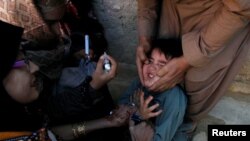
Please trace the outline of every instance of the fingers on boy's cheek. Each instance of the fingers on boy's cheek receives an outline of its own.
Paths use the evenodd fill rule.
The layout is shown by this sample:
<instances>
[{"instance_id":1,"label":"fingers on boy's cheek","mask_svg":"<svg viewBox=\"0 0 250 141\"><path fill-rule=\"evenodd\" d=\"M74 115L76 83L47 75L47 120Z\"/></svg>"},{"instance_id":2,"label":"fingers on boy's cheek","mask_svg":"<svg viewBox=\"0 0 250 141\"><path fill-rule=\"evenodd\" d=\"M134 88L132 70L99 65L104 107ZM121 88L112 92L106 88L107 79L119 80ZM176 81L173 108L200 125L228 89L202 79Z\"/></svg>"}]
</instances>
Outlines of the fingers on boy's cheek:
<instances>
[{"instance_id":1,"label":"fingers on boy's cheek","mask_svg":"<svg viewBox=\"0 0 250 141\"><path fill-rule=\"evenodd\" d=\"M155 76L153 80L152 79L152 84L155 84L160 78L161 77Z\"/></svg>"}]
</instances>

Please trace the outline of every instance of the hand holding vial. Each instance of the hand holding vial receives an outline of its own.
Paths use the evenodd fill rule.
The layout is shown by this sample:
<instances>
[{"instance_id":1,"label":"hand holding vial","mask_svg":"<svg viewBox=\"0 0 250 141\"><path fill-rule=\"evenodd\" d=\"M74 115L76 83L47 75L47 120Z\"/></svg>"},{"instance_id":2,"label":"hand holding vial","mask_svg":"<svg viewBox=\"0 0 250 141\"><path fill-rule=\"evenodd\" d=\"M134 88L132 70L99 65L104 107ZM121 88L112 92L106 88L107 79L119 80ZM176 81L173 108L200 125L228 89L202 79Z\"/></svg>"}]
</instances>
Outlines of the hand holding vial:
<instances>
[{"instance_id":1,"label":"hand holding vial","mask_svg":"<svg viewBox=\"0 0 250 141\"><path fill-rule=\"evenodd\" d=\"M93 74L92 77L92 82L91 80L90 84L94 89L98 89L104 85L105 84L106 84L116 76L117 67L117 63L116 62L112 57L107 55L102 55L104 56L101 56L97 63L96 69ZM104 67L105 61L105 57L109 62L110 66L111 66L112 63L112 68L110 67L106 67L108 68L108 71L105 71Z\"/></svg>"}]
</instances>

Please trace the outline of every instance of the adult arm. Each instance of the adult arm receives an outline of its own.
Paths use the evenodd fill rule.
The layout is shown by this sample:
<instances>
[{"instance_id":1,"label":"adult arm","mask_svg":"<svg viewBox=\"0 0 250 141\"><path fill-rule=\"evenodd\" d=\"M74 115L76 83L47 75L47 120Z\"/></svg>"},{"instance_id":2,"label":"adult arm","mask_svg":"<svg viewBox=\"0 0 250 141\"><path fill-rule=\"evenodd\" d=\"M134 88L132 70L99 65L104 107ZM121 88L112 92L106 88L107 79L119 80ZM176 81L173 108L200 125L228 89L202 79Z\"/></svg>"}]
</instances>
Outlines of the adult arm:
<instances>
[{"instance_id":1,"label":"adult arm","mask_svg":"<svg viewBox=\"0 0 250 141\"><path fill-rule=\"evenodd\" d=\"M153 37L155 33L156 28L156 23L158 16L157 14L159 9L159 0L138 0L138 7L137 11L138 15L138 31L139 37L146 37L144 38L149 39Z\"/></svg>"},{"instance_id":2,"label":"adult arm","mask_svg":"<svg viewBox=\"0 0 250 141\"><path fill-rule=\"evenodd\" d=\"M159 0L138 0L138 19L137 17L138 22L138 26L137 26L139 38L139 44L137 48L136 55L136 62L139 76L142 83L143 85L144 83L142 75L142 66L143 62L147 59L145 54L149 51L152 37L154 36L156 28L157 14L157 13L159 6Z\"/></svg>"},{"instance_id":3,"label":"adult arm","mask_svg":"<svg viewBox=\"0 0 250 141\"><path fill-rule=\"evenodd\" d=\"M130 115L128 112L128 107L122 105L113 111L113 113L109 116L94 120L81 122L73 124L68 124L57 126L52 127L51 129L53 133L57 135L64 140L71 140L76 139L85 135L89 133L90 132L100 129L108 128L113 127L118 127L126 124L128 121Z\"/></svg>"}]
</instances>

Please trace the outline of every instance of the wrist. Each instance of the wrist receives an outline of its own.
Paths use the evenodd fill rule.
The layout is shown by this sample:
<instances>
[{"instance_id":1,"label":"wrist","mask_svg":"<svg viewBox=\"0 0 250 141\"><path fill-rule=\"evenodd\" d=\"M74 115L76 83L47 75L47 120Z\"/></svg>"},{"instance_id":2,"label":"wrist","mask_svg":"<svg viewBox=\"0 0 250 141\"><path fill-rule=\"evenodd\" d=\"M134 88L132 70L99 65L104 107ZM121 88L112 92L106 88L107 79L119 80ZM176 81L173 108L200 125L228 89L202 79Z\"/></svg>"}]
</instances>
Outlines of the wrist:
<instances>
[{"instance_id":1,"label":"wrist","mask_svg":"<svg viewBox=\"0 0 250 141\"><path fill-rule=\"evenodd\" d=\"M140 113L134 112L131 117L131 120L133 120L135 124L136 125L142 122L143 121L144 121L143 117L139 114Z\"/></svg>"},{"instance_id":2,"label":"wrist","mask_svg":"<svg viewBox=\"0 0 250 141\"><path fill-rule=\"evenodd\" d=\"M183 55L181 58L182 65L185 70L188 70L191 66L188 62L184 57Z\"/></svg>"},{"instance_id":3,"label":"wrist","mask_svg":"<svg viewBox=\"0 0 250 141\"><path fill-rule=\"evenodd\" d=\"M111 115L109 115L105 117L104 120L105 127L109 128L112 127L116 127L117 126L115 122L114 121L114 117Z\"/></svg>"},{"instance_id":4,"label":"wrist","mask_svg":"<svg viewBox=\"0 0 250 141\"><path fill-rule=\"evenodd\" d=\"M149 51L150 49L151 43L151 39L143 36L142 36L140 37L139 38L139 46L144 47L142 48L146 51Z\"/></svg>"},{"instance_id":5,"label":"wrist","mask_svg":"<svg viewBox=\"0 0 250 141\"><path fill-rule=\"evenodd\" d=\"M89 83L92 88L96 90L100 89L104 84L103 80L102 80L97 77L101 77L99 76L95 76L95 73L92 77L93 79L89 82L91 83Z\"/></svg>"},{"instance_id":6,"label":"wrist","mask_svg":"<svg viewBox=\"0 0 250 141\"><path fill-rule=\"evenodd\" d=\"M90 82L90 86L94 89L96 90L100 88L99 87L97 83L93 80Z\"/></svg>"},{"instance_id":7,"label":"wrist","mask_svg":"<svg viewBox=\"0 0 250 141\"><path fill-rule=\"evenodd\" d=\"M84 82L79 86L80 90L81 95L82 93L83 99L88 100L86 101L90 103L88 104L95 104L95 103L100 101L103 97L103 94L98 90L99 88L97 90L97 85L96 87L95 82L93 86L93 80L91 76L87 76Z\"/></svg>"}]
</instances>

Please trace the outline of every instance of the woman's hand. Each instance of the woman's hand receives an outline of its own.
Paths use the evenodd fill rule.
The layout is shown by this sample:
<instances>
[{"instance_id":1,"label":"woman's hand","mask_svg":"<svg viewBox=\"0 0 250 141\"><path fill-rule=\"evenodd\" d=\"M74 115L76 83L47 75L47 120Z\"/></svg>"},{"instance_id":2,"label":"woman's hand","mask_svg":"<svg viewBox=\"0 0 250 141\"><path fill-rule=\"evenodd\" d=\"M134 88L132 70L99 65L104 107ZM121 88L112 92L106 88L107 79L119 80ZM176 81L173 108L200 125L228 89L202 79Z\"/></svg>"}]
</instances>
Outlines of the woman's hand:
<instances>
[{"instance_id":1,"label":"woman's hand","mask_svg":"<svg viewBox=\"0 0 250 141\"><path fill-rule=\"evenodd\" d=\"M184 76L186 72L190 66L188 62L187 62L183 56L182 57L176 58L174 58L167 63L161 70L159 70L157 74L157 75L161 78L149 87L150 92L151 91L160 92L165 91L165 90L173 87L177 84L181 82L184 78Z\"/></svg>"},{"instance_id":2,"label":"woman's hand","mask_svg":"<svg viewBox=\"0 0 250 141\"><path fill-rule=\"evenodd\" d=\"M116 110L111 111L110 115L107 118L107 119L110 123L110 126L113 127L117 127L128 124L129 118L131 113L130 113L131 111L129 110L131 110L129 106L123 105L119 105L118 108L114 109Z\"/></svg>"},{"instance_id":3,"label":"woman's hand","mask_svg":"<svg viewBox=\"0 0 250 141\"><path fill-rule=\"evenodd\" d=\"M92 82L91 80L90 85L93 87L91 88L98 89L102 87L102 86L106 84L116 76L117 67L117 63L116 62L112 57L107 55L107 56L111 63L111 70L107 72L106 73L103 69L104 60L104 56L101 56L97 63L97 66L95 71L92 76Z\"/></svg>"}]
</instances>

